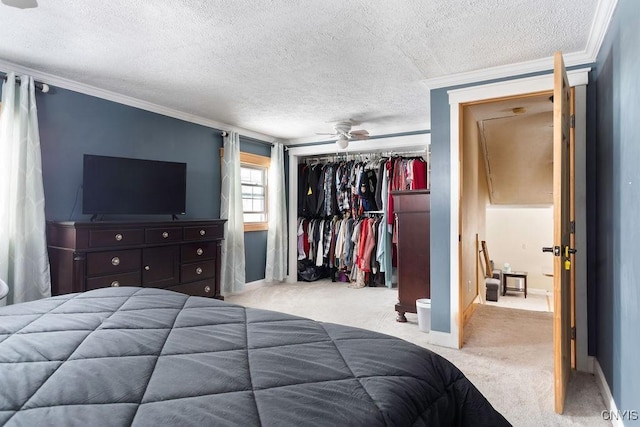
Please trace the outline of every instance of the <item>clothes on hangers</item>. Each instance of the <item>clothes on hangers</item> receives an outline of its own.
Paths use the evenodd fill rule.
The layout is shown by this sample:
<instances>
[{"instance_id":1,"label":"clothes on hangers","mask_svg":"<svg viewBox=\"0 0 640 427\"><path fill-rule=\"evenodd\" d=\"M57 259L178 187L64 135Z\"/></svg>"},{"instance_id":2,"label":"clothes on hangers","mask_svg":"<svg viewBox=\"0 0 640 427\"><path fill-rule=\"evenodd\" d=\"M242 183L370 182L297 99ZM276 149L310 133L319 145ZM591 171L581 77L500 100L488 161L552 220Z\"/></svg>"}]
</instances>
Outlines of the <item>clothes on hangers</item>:
<instances>
[{"instance_id":1,"label":"clothes on hangers","mask_svg":"<svg viewBox=\"0 0 640 427\"><path fill-rule=\"evenodd\" d=\"M331 269L332 281L338 276L349 277L351 287L374 286L384 284L391 288L395 254L392 243L394 232L394 215L392 190L409 190L426 188L428 165L422 157L404 157L395 155L390 157L379 156L367 159L304 163L298 166L300 188L298 192L298 260L311 260L315 267ZM371 211L378 212L371 216Z\"/></svg>"}]
</instances>

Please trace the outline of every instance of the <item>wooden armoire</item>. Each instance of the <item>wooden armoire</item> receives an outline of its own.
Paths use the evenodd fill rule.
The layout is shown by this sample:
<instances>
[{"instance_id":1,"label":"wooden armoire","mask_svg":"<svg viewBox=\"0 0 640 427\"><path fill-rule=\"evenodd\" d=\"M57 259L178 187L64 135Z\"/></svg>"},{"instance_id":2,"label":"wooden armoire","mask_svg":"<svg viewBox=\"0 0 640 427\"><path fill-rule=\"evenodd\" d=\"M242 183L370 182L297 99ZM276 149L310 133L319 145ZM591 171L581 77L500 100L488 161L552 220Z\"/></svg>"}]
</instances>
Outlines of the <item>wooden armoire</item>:
<instances>
[{"instance_id":1,"label":"wooden armoire","mask_svg":"<svg viewBox=\"0 0 640 427\"><path fill-rule=\"evenodd\" d=\"M405 312L416 313L416 299L430 298L430 190L411 190L409 191L392 191L397 230L397 262L398 302L395 306L398 315L396 320L400 322L406 322Z\"/></svg>"}]
</instances>

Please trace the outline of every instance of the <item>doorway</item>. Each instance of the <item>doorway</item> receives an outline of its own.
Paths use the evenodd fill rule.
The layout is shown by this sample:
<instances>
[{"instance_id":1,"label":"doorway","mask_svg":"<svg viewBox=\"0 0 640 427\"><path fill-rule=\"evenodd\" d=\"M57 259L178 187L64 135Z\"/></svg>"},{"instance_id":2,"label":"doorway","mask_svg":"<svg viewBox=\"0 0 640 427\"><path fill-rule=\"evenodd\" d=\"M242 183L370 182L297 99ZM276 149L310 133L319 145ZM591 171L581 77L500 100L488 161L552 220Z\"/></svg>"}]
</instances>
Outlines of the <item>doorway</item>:
<instances>
[{"instance_id":1,"label":"doorway","mask_svg":"<svg viewBox=\"0 0 640 427\"><path fill-rule=\"evenodd\" d=\"M564 112L569 96L565 88L574 88L575 109L574 114L575 129L570 131L575 141L576 161L572 167L576 172L575 188L576 206L572 209L579 213L585 210L586 187L585 156L580 150L584 150L586 135L586 87L589 69L577 70L512 80L452 90L448 92L450 108L450 143L449 147L450 161L450 241L449 254L451 332L439 340L450 345L462 346L465 319L462 274L462 233L461 222L463 178L462 172L463 151L461 135L463 131L463 105L502 98L513 97L544 92L556 87L553 98L561 99L554 111L554 123L562 123L554 127L554 159L560 159L559 155L562 150L562 162L554 162L554 188L559 188L560 166L565 164L565 135L569 134L569 115ZM576 329L570 332L576 337L576 369L587 372L593 372L593 359L587 355L588 338L586 308L586 268L579 258L575 263L572 255L572 268L575 272L576 291L575 296ZM575 223L571 224L577 238L574 248L579 252L586 251L586 220L577 213ZM568 258L567 251L562 251L558 245L548 249L554 253L554 278L565 277L562 261ZM556 335L557 313L568 313L567 309L557 310L557 302L565 299L555 298L554 319L554 343ZM559 212L564 211L564 198L561 205L554 198L554 207L563 206L554 213L554 223L559 224ZM555 69L563 69L562 56L559 52L555 56ZM554 360L558 360L557 354L566 354L564 348L554 344ZM564 295L566 289L555 284L553 293ZM555 225L553 245L557 245L560 229ZM560 378L565 385L565 375L556 376L556 384ZM563 238L562 248L570 248ZM569 335L563 332L561 343ZM561 412L558 405L556 400L556 411ZM554 191L558 196L562 193Z\"/></svg>"},{"instance_id":2,"label":"doorway","mask_svg":"<svg viewBox=\"0 0 640 427\"><path fill-rule=\"evenodd\" d=\"M464 312L468 313L474 300L491 305L537 311L552 311L553 271L553 259L540 250L553 240L553 113L552 92L545 91L538 93L528 94L465 104L462 108L461 163L461 275L462 283L461 290ZM482 259L476 253L472 239L475 235L491 249L489 254L494 264L493 271L475 266ZM500 281L498 292L493 292L486 298L484 276L491 277L493 272Z\"/></svg>"}]
</instances>

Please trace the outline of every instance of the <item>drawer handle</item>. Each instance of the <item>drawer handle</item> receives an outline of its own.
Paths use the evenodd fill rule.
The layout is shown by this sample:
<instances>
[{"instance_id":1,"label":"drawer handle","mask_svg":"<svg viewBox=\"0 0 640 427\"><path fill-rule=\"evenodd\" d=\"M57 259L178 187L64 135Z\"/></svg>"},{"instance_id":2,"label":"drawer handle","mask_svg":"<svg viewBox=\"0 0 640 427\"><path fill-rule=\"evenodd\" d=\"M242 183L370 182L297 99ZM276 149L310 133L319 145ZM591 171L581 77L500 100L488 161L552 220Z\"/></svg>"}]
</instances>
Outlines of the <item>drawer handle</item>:
<instances>
[{"instance_id":1,"label":"drawer handle","mask_svg":"<svg viewBox=\"0 0 640 427\"><path fill-rule=\"evenodd\" d=\"M119 233L117 233L116 235L115 233L115 237L114 235L116 241L121 241L123 239L123 235Z\"/></svg>"},{"instance_id":2,"label":"drawer handle","mask_svg":"<svg viewBox=\"0 0 640 427\"><path fill-rule=\"evenodd\" d=\"M199 233L202 237L203 236L206 234L206 231L203 229L201 229Z\"/></svg>"},{"instance_id":3,"label":"drawer handle","mask_svg":"<svg viewBox=\"0 0 640 427\"><path fill-rule=\"evenodd\" d=\"M115 256L117 257L113 257L111 260L112 265L117 266L120 264L120 260L119 257Z\"/></svg>"},{"instance_id":4,"label":"drawer handle","mask_svg":"<svg viewBox=\"0 0 640 427\"><path fill-rule=\"evenodd\" d=\"M196 252L198 256L201 256L204 252L202 248L198 248Z\"/></svg>"},{"instance_id":5,"label":"drawer handle","mask_svg":"<svg viewBox=\"0 0 640 427\"><path fill-rule=\"evenodd\" d=\"M114 281L111 283L111 287L119 287L120 285L119 281Z\"/></svg>"},{"instance_id":6,"label":"drawer handle","mask_svg":"<svg viewBox=\"0 0 640 427\"><path fill-rule=\"evenodd\" d=\"M198 274L199 275L203 273L203 271L201 267L197 267L195 271L197 275Z\"/></svg>"},{"instance_id":7,"label":"drawer handle","mask_svg":"<svg viewBox=\"0 0 640 427\"><path fill-rule=\"evenodd\" d=\"M209 287L208 285L204 287L204 291L205 293L209 293L211 290L210 285Z\"/></svg>"},{"instance_id":8,"label":"drawer handle","mask_svg":"<svg viewBox=\"0 0 640 427\"><path fill-rule=\"evenodd\" d=\"M165 232L162 233L162 237L166 239L167 238L169 237L169 233L165 231Z\"/></svg>"},{"instance_id":9,"label":"drawer handle","mask_svg":"<svg viewBox=\"0 0 640 427\"><path fill-rule=\"evenodd\" d=\"M150 266L149 265L145 265L144 268L145 271L149 271L150 270Z\"/></svg>"}]
</instances>

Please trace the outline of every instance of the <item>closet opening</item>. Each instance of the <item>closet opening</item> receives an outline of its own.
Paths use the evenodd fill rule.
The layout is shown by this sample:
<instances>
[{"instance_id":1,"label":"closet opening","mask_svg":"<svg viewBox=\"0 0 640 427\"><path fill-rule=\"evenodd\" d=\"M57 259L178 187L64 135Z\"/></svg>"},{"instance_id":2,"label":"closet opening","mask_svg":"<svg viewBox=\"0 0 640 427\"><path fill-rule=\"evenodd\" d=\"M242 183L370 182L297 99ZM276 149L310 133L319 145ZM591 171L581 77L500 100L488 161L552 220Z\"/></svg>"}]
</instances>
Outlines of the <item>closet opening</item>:
<instances>
[{"instance_id":1,"label":"closet opening","mask_svg":"<svg viewBox=\"0 0 640 427\"><path fill-rule=\"evenodd\" d=\"M387 288L398 294L398 282L406 268L402 268L403 259L408 259L411 254L403 253L399 242L397 213L393 210L399 196L392 193L405 192L412 195L429 191L429 133L364 141L353 141L347 150L337 150L334 144L290 148L289 153L289 217L290 221L288 282L312 282L322 280L351 288ZM415 300L407 308L399 302L395 306L399 321L406 311L416 313ZM428 290L418 297L428 297L429 268L420 275L420 282ZM423 228L414 232L425 234L425 240L429 245L429 232ZM422 256L427 260L422 266L428 265L429 255L428 250ZM395 308L390 304L389 310L392 314Z\"/></svg>"}]
</instances>

